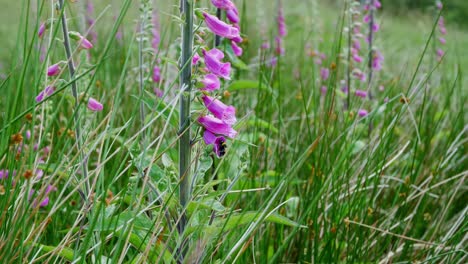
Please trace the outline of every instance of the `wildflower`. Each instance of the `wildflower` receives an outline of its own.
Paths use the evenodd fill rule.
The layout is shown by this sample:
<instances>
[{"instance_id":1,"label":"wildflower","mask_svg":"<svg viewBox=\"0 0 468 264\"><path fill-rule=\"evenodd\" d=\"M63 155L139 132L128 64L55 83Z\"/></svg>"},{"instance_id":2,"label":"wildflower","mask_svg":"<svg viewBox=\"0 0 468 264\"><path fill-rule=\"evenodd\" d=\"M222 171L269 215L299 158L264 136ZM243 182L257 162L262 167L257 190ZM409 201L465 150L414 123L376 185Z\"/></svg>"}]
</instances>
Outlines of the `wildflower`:
<instances>
[{"instance_id":1,"label":"wildflower","mask_svg":"<svg viewBox=\"0 0 468 264\"><path fill-rule=\"evenodd\" d=\"M46 24L45 22L41 24L38 30L38 37L41 38L42 38L45 32L47 27L46 28Z\"/></svg>"},{"instance_id":2,"label":"wildflower","mask_svg":"<svg viewBox=\"0 0 468 264\"><path fill-rule=\"evenodd\" d=\"M57 189L55 186L49 185L46 189L44 193L44 197L45 196L39 204L39 207L46 207L49 203L50 199L48 195L53 191L56 191ZM31 189L30 193L29 194L29 198L27 199L31 200L32 197L36 191L37 190ZM38 202L36 197L33 201L33 207L37 207L38 206Z\"/></svg>"},{"instance_id":3,"label":"wildflower","mask_svg":"<svg viewBox=\"0 0 468 264\"><path fill-rule=\"evenodd\" d=\"M227 10L234 9L235 7L235 5L229 0L211 0L211 2L214 6L218 8Z\"/></svg>"},{"instance_id":4,"label":"wildflower","mask_svg":"<svg viewBox=\"0 0 468 264\"><path fill-rule=\"evenodd\" d=\"M218 49L214 48L209 51L207 51L203 50L203 54L205 59L205 63L209 71L214 74L225 79L230 79L231 65L230 63L222 63L221 61L224 57L224 56L223 52Z\"/></svg>"},{"instance_id":5,"label":"wildflower","mask_svg":"<svg viewBox=\"0 0 468 264\"><path fill-rule=\"evenodd\" d=\"M268 41L264 41L261 46L261 49L266 50L270 49L270 45Z\"/></svg>"},{"instance_id":6,"label":"wildflower","mask_svg":"<svg viewBox=\"0 0 468 264\"><path fill-rule=\"evenodd\" d=\"M372 68L377 71L380 71L382 68L382 66L384 58L380 51L376 50L378 51L373 52L372 63Z\"/></svg>"},{"instance_id":7,"label":"wildflower","mask_svg":"<svg viewBox=\"0 0 468 264\"><path fill-rule=\"evenodd\" d=\"M219 158L225 155L226 149L226 139L222 136L217 136L211 132L207 130L205 130L203 137L205 144L209 145L213 145L213 150Z\"/></svg>"},{"instance_id":8,"label":"wildflower","mask_svg":"<svg viewBox=\"0 0 468 264\"><path fill-rule=\"evenodd\" d=\"M371 19L370 15L368 14L366 14L363 18L363 22L365 23L369 23Z\"/></svg>"},{"instance_id":9,"label":"wildflower","mask_svg":"<svg viewBox=\"0 0 468 264\"><path fill-rule=\"evenodd\" d=\"M157 83L161 81L161 71L160 67L156 66L154 66L153 71L153 75L152 77L153 81Z\"/></svg>"},{"instance_id":10,"label":"wildflower","mask_svg":"<svg viewBox=\"0 0 468 264\"><path fill-rule=\"evenodd\" d=\"M287 30L286 26L285 19L282 6L280 6L278 12L278 32L280 37L285 37L287 34Z\"/></svg>"},{"instance_id":11,"label":"wildflower","mask_svg":"<svg viewBox=\"0 0 468 264\"><path fill-rule=\"evenodd\" d=\"M229 137L232 138L236 137L237 133L232 127L232 126L215 117L211 116L201 116L203 117L199 117L197 121L207 130L213 133L213 134L224 135Z\"/></svg>"},{"instance_id":12,"label":"wildflower","mask_svg":"<svg viewBox=\"0 0 468 264\"><path fill-rule=\"evenodd\" d=\"M240 21L238 12L237 8L233 7L235 8L229 9L226 12L226 16L230 22L234 23L235 24L239 23L239 21Z\"/></svg>"},{"instance_id":13,"label":"wildflower","mask_svg":"<svg viewBox=\"0 0 468 264\"><path fill-rule=\"evenodd\" d=\"M322 80L326 81L329 78L330 72L328 68L321 68L320 72L320 76Z\"/></svg>"},{"instance_id":14,"label":"wildflower","mask_svg":"<svg viewBox=\"0 0 468 264\"><path fill-rule=\"evenodd\" d=\"M100 102L95 99L91 97L90 97L88 101L87 108L91 110L92 111L101 111L103 110L103 106Z\"/></svg>"},{"instance_id":15,"label":"wildflower","mask_svg":"<svg viewBox=\"0 0 468 264\"><path fill-rule=\"evenodd\" d=\"M381 2L378 0L374 0L374 7L377 9L381 8L382 6Z\"/></svg>"},{"instance_id":16,"label":"wildflower","mask_svg":"<svg viewBox=\"0 0 468 264\"><path fill-rule=\"evenodd\" d=\"M439 37L439 42L443 45L447 44L446 43L446 39L443 37Z\"/></svg>"},{"instance_id":17,"label":"wildflower","mask_svg":"<svg viewBox=\"0 0 468 264\"><path fill-rule=\"evenodd\" d=\"M60 70L60 66L58 62L57 64L55 64L49 67L47 71L47 75L50 76L55 76L59 74L61 69Z\"/></svg>"},{"instance_id":18,"label":"wildflower","mask_svg":"<svg viewBox=\"0 0 468 264\"><path fill-rule=\"evenodd\" d=\"M276 38L275 36L276 47L275 51L277 55L283 55L285 54L285 50L283 46L283 42L282 37L281 39L278 35Z\"/></svg>"},{"instance_id":19,"label":"wildflower","mask_svg":"<svg viewBox=\"0 0 468 264\"><path fill-rule=\"evenodd\" d=\"M218 77L214 74L210 73L210 74L205 75L203 80L201 81L204 86L203 86L202 90L212 91L216 90L220 88L220 81Z\"/></svg>"},{"instance_id":20,"label":"wildflower","mask_svg":"<svg viewBox=\"0 0 468 264\"><path fill-rule=\"evenodd\" d=\"M4 169L2 170L0 170L0 180L7 179L9 174L9 171Z\"/></svg>"},{"instance_id":21,"label":"wildflower","mask_svg":"<svg viewBox=\"0 0 468 264\"><path fill-rule=\"evenodd\" d=\"M372 26L372 31L374 32L378 32L380 28L379 24L377 23L373 23Z\"/></svg>"},{"instance_id":22,"label":"wildflower","mask_svg":"<svg viewBox=\"0 0 468 264\"><path fill-rule=\"evenodd\" d=\"M443 5L441 1L437 1L436 6L440 11L443 7Z\"/></svg>"},{"instance_id":23,"label":"wildflower","mask_svg":"<svg viewBox=\"0 0 468 264\"><path fill-rule=\"evenodd\" d=\"M81 36L80 40L80 44L82 48L86 49L90 49L93 48L93 44L88 40L85 37Z\"/></svg>"},{"instance_id":24,"label":"wildflower","mask_svg":"<svg viewBox=\"0 0 468 264\"><path fill-rule=\"evenodd\" d=\"M328 89L327 86L323 85L324 86L321 86L320 90L322 94L326 94Z\"/></svg>"},{"instance_id":25,"label":"wildflower","mask_svg":"<svg viewBox=\"0 0 468 264\"><path fill-rule=\"evenodd\" d=\"M226 123L227 124L232 125L237 121L235 116L236 112L236 109L232 106L228 106L223 103L219 100L206 95L202 97L202 99L204 104L207 108L216 118L220 119Z\"/></svg>"},{"instance_id":26,"label":"wildflower","mask_svg":"<svg viewBox=\"0 0 468 264\"><path fill-rule=\"evenodd\" d=\"M358 114L360 117L364 117L368 115L368 111L364 109L359 109Z\"/></svg>"},{"instance_id":27,"label":"wildflower","mask_svg":"<svg viewBox=\"0 0 468 264\"><path fill-rule=\"evenodd\" d=\"M356 90L355 93L355 95L362 98L366 98L367 96L367 92L362 90Z\"/></svg>"},{"instance_id":28,"label":"wildflower","mask_svg":"<svg viewBox=\"0 0 468 264\"><path fill-rule=\"evenodd\" d=\"M445 53L442 49L438 48L436 52L437 58L439 61L440 61L445 54Z\"/></svg>"},{"instance_id":29,"label":"wildflower","mask_svg":"<svg viewBox=\"0 0 468 264\"><path fill-rule=\"evenodd\" d=\"M55 87L51 86L47 86L44 90L40 92L38 96L35 98L36 102L41 102L46 98L51 95L55 92Z\"/></svg>"},{"instance_id":30,"label":"wildflower","mask_svg":"<svg viewBox=\"0 0 468 264\"><path fill-rule=\"evenodd\" d=\"M69 37L74 40L79 42L80 46L85 49L91 49L93 46L91 42L84 37L79 33L77 32L72 32L74 31L70 32L69 33Z\"/></svg>"},{"instance_id":31,"label":"wildflower","mask_svg":"<svg viewBox=\"0 0 468 264\"><path fill-rule=\"evenodd\" d=\"M203 15L205 18L205 22L208 28L215 34L222 37L229 38L227 39L239 40L240 36L239 34L239 30L235 27L228 24L227 24L216 17L205 12L204 11Z\"/></svg>"},{"instance_id":32,"label":"wildflower","mask_svg":"<svg viewBox=\"0 0 468 264\"><path fill-rule=\"evenodd\" d=\"M31 131L29 130L27 130L25 134L26 135L26 139L28 139L28 141L31 137Z\"/></svg>"},{"instance_id":33,"label":"wildflower","mask_svg":"<svg viewBox=\"0 0 468 264\"><path fill-rule=\"evenodd\" d=\"M239 57L240 55L241 57L243 53L243 49L236 44L236 42L232 41L231 42L231 46L235 55Z\"/></svg>"},{"instance_id":34,"label":"wildflower","mask_svg":"<svg viewBox=\"0 0 468 264\"><path fill-rule=\"evenodd\" d=\"M164 95L164 91L156 87L153 89L153 90L155 94L157 97L162 98Z\"/></svg>"},{"instance_id":35,"label":"wildflower","mask_svg":"<svg viewBox=\"0 0 468 264\"><path fill-rule=\"evenodd\" d=\"M193 56L192 61L192 65L196 65L200 59L200 55L199 57L198 53L195 53Z\"/></svg>"}]
</instances>

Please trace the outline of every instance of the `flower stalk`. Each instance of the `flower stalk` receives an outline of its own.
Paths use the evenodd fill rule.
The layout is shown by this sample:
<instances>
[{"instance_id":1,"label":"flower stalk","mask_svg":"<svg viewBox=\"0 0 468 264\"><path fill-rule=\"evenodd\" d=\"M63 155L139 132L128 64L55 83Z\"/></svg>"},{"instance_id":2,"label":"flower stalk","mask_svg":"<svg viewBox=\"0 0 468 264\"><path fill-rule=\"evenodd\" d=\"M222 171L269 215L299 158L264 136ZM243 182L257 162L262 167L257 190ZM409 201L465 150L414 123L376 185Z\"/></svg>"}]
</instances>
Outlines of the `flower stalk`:
<instances>
[{"instance_id":1,"label":"flower stalk","mask_svg":"<svg viewBox=\"0 0 468 264\"><path fill-rule=\"evenodd\" d=\"M90 188L88 180L87 161L84 156L82 148L83 143L82 138L80 127L79 110L79 100L76 81L74 80L75 76L75 68L74 61L72 55L68 27L64 7L64 0L59 0L60 9L62 10L61 22L64 39L63 41L67 58L68 67L71 81L71 86L72 94L75 100L75 104L74 109L75 113L74 115L75 129L75 133L77 144L77 148L79 152L80 160L81 164L82 174L85 180L85 195L88 195L90 192ZM86 197L82 197L84 201Z\"/></svg>"},{"instance_id":2,"label":"flower stalk","mask_svg":"<svg viewBox=\"0 0 468 264\"><path fill-rule=\"evenodd\" d=\"M180 107L179 136L180 134L179 145L179 169L180 183L179 194L180 204L184 211L187 205L190 198L190 162L191 158L190 109L191 102L192 76L193 30L193 4L191 0L181 0L180 5L181 16L184 18L182 28L182 52L180 62L180 87L181 93L179 101ZM184 232L187 222L185 211L181 216L181 218L178 224L178 229L181 235Z\"/></svg>"}]
</instances>

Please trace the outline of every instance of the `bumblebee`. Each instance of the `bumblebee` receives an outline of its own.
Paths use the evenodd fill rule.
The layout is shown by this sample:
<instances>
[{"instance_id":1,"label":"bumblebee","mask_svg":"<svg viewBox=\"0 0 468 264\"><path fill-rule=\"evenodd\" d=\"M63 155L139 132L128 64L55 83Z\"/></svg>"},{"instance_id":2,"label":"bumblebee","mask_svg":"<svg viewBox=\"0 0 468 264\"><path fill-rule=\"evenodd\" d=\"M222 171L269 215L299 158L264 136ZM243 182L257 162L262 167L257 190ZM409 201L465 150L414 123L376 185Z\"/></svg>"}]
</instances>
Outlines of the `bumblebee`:
<instances>
[{"instance_id":1,"label":"bumblebee","mask_svg":"<svg viewBox=\"0 0 468 264\"><path fill-rule=\"evenodd\" d=\"M220 142L218 149L219 157L223 157L226 153L227 145L225 141L221 141L223 142Z\"/></svg>"}]
</instances>

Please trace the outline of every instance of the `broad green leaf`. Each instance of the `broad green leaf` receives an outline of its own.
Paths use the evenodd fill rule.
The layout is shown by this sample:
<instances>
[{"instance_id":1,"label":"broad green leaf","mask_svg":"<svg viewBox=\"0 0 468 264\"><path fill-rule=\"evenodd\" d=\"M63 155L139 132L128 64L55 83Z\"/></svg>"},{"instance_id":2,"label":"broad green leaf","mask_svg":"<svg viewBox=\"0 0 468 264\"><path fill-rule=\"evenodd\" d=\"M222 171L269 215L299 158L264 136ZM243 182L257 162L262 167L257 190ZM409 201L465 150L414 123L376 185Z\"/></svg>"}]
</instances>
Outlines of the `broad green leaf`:
<instances>
[{"instance_id":1,"label":"broad green leaf","mask_svg":"<svg viewBox=\"0 0 468 264\"><path fill-rule=\"evenodd\" d=\"M49 246L48 246L40 244L35 244L35 246L39 248L43 251L47 253L52 253L52 254L63 258L69 261L73 261L74 260L74 256L75 254L73 250L69 248L60 246L61 247Z\"/></svg>"},{"instance_id":2,"label":"broad green leaf","mask_svg":"<svg viewBox=\"0 0 468 264\"><path fill-rule=\"evenodd\" d=\"M267 129L271 131L276 134L278 134L279 130L270 123L266 121L255 117L256 118L252 118L246 122L247 126L255 127L259 127Z\"/></svg>"},{"instance_id":3,"label":"broad green leaf","mask_svg":"<svg viewBox=\"0 0 468 264\"><path fill-rule=\"evenodd\" d=\"M267 85L262 83L257 80L236 80L238 81L233 81L230 85L228 89L230 91L238 91L248 89L258 89L267 91L271 93L273 93L272 88Z\"/></svg>"}]
</instances>

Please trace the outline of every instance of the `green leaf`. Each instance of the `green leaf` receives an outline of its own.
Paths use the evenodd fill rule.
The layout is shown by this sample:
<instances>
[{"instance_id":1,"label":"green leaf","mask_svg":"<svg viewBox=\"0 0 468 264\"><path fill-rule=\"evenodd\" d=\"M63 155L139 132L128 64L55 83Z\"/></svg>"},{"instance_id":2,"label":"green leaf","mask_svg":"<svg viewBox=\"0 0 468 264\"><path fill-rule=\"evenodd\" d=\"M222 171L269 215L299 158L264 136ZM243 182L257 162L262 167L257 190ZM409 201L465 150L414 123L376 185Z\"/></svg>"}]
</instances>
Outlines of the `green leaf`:
<instances>
[{"instance_id":1,"label":"green leaf","mask_svg":"<svg viewBox=\"0 0 468 264\"><path fill-rule=\"evenodd\" d=\"M224 229L225 231L234 229L240 225L250 224L251 223L258 220L261 214L257 212L248 212L238 215L231 216L228 220L226 224ZM275 213L268 216L263 221L268 222L280 224L293 227L307 228L307 227L299 224L281 215ZM215 225L220 225L218 226L224 225L225 219L221 220L215 221Z\"/></svg>"},{"instance_id":2,"label":"green leaf","mask_svg":"<svg viewBox=\"0 0 468 264\"><path fill-rule=\"evenodd\" d=\"M270 123L264 120L255 117L253 118L252 118L246 122L247 126L258 127L264 128L269 130L276 134L280 133L279 132L279 130Z\"/></svg>"},{"instance_id":3,"label":"green leaf","mask_svg":"<svg viewBox=\"0 0 468 264\"><path fill-rule=\"evenodd\" d=\"M267 91L271 93L273 93L272 88L269 86L260 82L257 80L236 80L238 81L233 81L230 85L228 89L230 91L238 91L248 89L258 89Z\"/></svg>"},{"instance_id":4,"label":"green leaf","mask_svg":"<svg viewBox=\"0 0 468 264\"><path fill-rule=\"evenodd\" d=\"M39 248L44 252L48 253L52 253L53 255L61 257L71 262L72 260L73 262L74 258L75 253L72 249L65 247L60 246L60 249L59 247L43 245L44 244L35 244L35 246Z\"/></svg>"}]
</instances>

